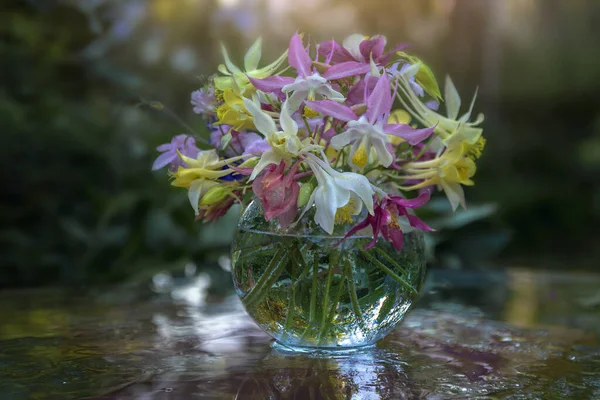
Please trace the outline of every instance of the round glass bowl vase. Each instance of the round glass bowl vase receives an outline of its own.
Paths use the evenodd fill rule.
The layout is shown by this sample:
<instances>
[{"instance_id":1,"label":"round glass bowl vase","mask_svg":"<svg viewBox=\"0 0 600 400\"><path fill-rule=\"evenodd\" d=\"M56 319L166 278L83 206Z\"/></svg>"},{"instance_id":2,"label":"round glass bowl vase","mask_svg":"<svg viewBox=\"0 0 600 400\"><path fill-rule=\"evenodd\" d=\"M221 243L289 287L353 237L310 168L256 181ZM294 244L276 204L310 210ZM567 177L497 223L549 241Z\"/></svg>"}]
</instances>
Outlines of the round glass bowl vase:
<instances>
[{"instance_id":1,"label":"round glass bowl vase","mask_svg":"<svg viewBox=\"0 0 600 400\"><path fill-rule=\"evenodd\" d=\"M423 234L419 231L405 232L403 249L400 253L381 237L370 250L363 250L372 240L372 235L363 235L359 232L338 244L348 230L366 215L366 210L353 221L336 227L332 235L328 235L314 221L314 210L309 210L297 224L282 230L276 220L265 221L260 201L254 200L246 209L240 219L232 247L232 274L235 287L247 312L260 327L284 347L295 351L340 350L372 345L391 331L401 321L418 297L426 272Z\"/></svg>"}]
</instances>

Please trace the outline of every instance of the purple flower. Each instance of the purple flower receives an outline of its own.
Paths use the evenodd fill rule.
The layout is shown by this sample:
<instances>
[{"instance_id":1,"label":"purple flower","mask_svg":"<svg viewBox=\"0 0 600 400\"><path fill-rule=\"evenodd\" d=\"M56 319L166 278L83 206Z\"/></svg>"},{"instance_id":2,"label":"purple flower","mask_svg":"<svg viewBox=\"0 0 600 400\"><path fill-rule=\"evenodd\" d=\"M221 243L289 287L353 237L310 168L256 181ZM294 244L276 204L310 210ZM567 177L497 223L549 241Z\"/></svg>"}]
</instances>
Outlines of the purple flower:
<instances>
[{"instance_id":1,"label":"purple flower","mask_svg":"<svg viewBox=\"0 0 600 400\"><path fill-rule=\"evenodd\" d=\"M261 136L254 132L249 132L245 131L239 132L231 129L231 126L227 125L221 125L213 128L209 141L211 145L217 149L221 147L221 139L223 135L231 130L232 138L224 153L229 157L233 157L237 155L246 154L250 154L259 155L270 148L268 142Z\"/></svg>"},{"instance_id":2,"label":"purple flower","mask_svg":"<svg viewBox=\"0 0 600 400\"><path fill-rule=\"evenodd\" d=\"M196 146L195 139L187 135L183 134L173 137L171 143L163 144L157 147L157 151L162 152L155 161L152 166L152 170L158 170L170 164L169 170L174 172L181 166L186 166L177 153L177 149L183 155L190 158L196 158L200 150Z\"/></svg>"},{"instance_id":3,"label":"purple flower","mask_svg":"<svg viewBox=\"0 0 600 400\"><path fill-rule=\"evenodd\" d=\"M217 102L214 91L214 88L210 87L206 87L198 90L191 93L191 103L193 106L193 113L200 114L206 116L215 116L215 109L217 105Z\"/></svg>"},{"instance_id":4,"label":"purple flower","mask_svg":"<svg viewBox=\"0 0 600 400\"><path fill-rule=\"evenodd\" d=\"M364 65L351 61L333 66L322 75L313 67L313 63L307 50L304 46L301 37L296 33L290 40L288 52L288 64L297 71L297 78L277 76L273 76L262 79L250 79L251 83L258 89L266 93L273 93L281 98L285 93L288 99L287 103L292 113L298 110L302 103L307 99L330 99L336 101L344 101L345 97L328 82L358 74L366 74L369 70L369 64Z\"/></svg>"}]
</instances>

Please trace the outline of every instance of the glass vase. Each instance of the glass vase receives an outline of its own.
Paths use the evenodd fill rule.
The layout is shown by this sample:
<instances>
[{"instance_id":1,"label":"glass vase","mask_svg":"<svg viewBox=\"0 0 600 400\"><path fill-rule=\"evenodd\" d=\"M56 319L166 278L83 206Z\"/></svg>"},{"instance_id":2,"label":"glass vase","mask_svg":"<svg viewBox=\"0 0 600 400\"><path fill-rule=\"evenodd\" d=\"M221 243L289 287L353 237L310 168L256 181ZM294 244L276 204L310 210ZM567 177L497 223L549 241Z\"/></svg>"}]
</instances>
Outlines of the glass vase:
<instances>
[{"instance_id":1,"label":"glass vase","mask_svg":"<svg viewBox=\"0 0 600 400\"><path fill-rule=\"evenodd\" d=\"M352 221L336 226L333 235L328 235L313 220L315 210L309 210L297 224L282 230L276 220L265 221L260 201L254 200L246 209L240 219L232 247L232 274L235 287L247 312L261 328L286 348L298 351L349 349L371 345L391 331L403 318L417 298L425 276L424 239L421 231L405 232L403 249L400 253L382 238L378 239L375 246L367 250L363 248L372 241L372 232L359 233L340 242L348 230L366 215L366 209Z\"/></svg>"}]
</instances>

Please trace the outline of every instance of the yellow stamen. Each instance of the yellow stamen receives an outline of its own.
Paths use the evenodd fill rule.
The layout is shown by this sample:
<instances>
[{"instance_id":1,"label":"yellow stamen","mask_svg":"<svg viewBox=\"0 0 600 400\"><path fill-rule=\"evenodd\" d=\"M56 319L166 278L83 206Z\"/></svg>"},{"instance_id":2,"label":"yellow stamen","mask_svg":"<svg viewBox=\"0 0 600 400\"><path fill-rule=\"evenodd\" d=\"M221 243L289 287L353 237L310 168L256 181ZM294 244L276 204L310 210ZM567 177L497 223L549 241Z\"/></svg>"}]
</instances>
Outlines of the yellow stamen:
<instances>
[{"instance_id":1,"label":"yellow stamen","mask_svg":"<svg viewBox=\"0 0 600 400\"><path fill-rule=\"evenodd\" d=\"M223 103L224 101L224 96L223 98L224 93L223 90L222 90L215 88L214 92L215 96L216 99L218 103Z\"/></svg>"},{"instance_id":2,"label":"yellow stamen","mask_svg":"<svg viewBox=\"0 0 600 400\"><path fill-rule=\"evenodd\" d=\"M355 152L352 157L352 160L353 164L360 168L363 168L367 163L368 159L368 155L365 148L364 144L361 144L357 150Z\"/></svg>"},{"instance_id":3,"label":"yellow stamen","mask_svg":"<svg viewBox=\"0 0 600 400\"><path fill-rule=\"evenodd\" d=\"M308 119L319 117L320 114L316 111L306 106L305 106L303 110L303 117L307 118Z\"/></svg>"},{"instance_id":4,"label":"yellow stamen","mask_svg":"<svg viewBox=\"0 0 600 400\"><path fill-rule=\"evenodd\" d=\"M353 223L354 221L353 216L356 211L356 204L353 198L351 198L348 203L344 206L337 209L335 217L335 224L337 225L347 223Z\"/></svg>"},{"instance_id":5,"label":"yellow stamen","mask_svg":"<svg viewBox=\"0 0 600 400\"><path fill-rule=\"evenodd\" d=\"M481 157L481 156L486 144L486 140L483 136L478 139L476 143L472 145L469 145L467 152L468 156L472 159L475 160Z\"/></svg>"}]
</instances>

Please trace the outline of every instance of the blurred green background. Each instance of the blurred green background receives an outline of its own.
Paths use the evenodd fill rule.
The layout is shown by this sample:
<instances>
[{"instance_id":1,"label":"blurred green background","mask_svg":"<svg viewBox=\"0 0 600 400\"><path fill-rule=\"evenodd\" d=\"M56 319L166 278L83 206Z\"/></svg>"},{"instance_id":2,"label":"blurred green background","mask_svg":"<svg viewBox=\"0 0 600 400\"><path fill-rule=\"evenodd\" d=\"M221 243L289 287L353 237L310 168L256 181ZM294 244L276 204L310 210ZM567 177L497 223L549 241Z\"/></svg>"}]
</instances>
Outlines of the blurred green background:
<instances>
[{"instance_id":1,"label":"blurred green background","mask_svg":"<svg viewBox=\"0 0 600 400\"><path fill-rule=\"evenodd\" d=\"M0 56L2 82L0 101L2 201L0 207L0 287L36 285L108 283L146 279L161 271L175 274L199 268L213 268L227 251L237 216L235 211L214 225L196 224L184 192L170 187L164 172L150 172L156 146L187 129L179 120L204 133L203 121L190 111L189 94L200 86L200 77L214 72L220 60L218 41L223 40L234 55L240 56L258 35L265 38L265 58L271 59L284 49L293 31L307 31L314 40L340 39L356 31L366 34L384 33L391 42L410 42L412 51L429 63L440 81L450 73L465 100L480 88L476 110L486 113L485 134L489 142L476 177L476 186L466 191L470 210L451 216L444 200L434 201L422 215L440 230L429 238L432 264L447 268L496 268L509 265L539 268L590 270L600 265L600 72L600 2L596 0L366 0L349 2L342 0L44 0L16 1L2 1ZM161 111L147 105L156 100L169 108Z\"/></svg>"}]
</instances>

